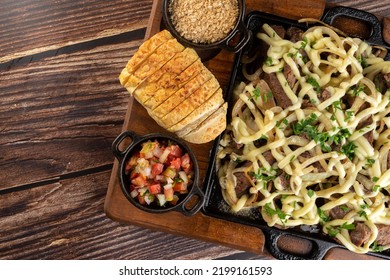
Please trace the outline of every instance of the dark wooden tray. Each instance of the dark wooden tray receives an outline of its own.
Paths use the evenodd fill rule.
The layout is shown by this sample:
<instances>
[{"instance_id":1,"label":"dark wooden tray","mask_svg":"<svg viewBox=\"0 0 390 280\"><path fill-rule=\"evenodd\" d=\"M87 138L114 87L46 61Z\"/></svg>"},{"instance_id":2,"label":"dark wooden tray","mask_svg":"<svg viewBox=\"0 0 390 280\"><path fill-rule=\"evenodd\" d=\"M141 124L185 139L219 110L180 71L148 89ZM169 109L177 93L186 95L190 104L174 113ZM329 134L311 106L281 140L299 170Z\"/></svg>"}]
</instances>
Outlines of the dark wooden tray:
<instances>
[{"instance_id":1,"label":"dark wooden tray","mask_svg":"<svg viewBox=\"0 0 390 280\"><path fill-rule=\"evenodd\" d=\"M150 214L140 210L128 203L120 188L118 177L118 161L115 160L109 184L104 207L107 216L112 219L121 222L188 237L211 242L254 253L271 257L264 247L266 241L264 235L260 229L207 216L200 212L190 218L177 212L173 212L161 214ZM284 1L286 5L276 5L272 0L246 0L247 12L257 10L293 19L297 19L302 17L321 18L326 8L326 0L292 0ZM166 132L151 119L144 108L130 96L122 130L132 130L141 135L153 132ZM234 54L223 51L205 64L219 81L223 90L226 90L228 85L234 58ZM199 145L190 144L198 159L200 170L200 182L203 182L207 168L212 143ZM150 37L161 29L161 0L154 0L151 15L146 32L145 39ZM356 254L343 249L336 248L329 250L324 259L372 259L375 257ZM283 242L294 252L305 252L311 246L306 242L287 238Z\"/></svg>"}]
</instances>

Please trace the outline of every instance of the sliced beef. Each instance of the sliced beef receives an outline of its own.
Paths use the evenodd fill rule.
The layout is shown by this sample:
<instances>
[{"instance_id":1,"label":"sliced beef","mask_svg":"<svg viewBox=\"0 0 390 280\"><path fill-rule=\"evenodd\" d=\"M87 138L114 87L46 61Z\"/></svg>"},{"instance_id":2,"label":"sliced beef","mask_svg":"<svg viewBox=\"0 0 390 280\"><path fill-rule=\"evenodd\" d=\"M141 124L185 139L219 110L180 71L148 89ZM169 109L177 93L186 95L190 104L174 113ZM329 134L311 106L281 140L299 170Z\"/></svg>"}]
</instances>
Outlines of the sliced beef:
<instances>
[{"instance_id":1,"label":"sliced beef","mask_svg":"<svg viewBox=\"0 0 390 280\"><path fill-rule=\"evenodd\" d=\"M378 91L380 91L383 95L390 87L390 73L386 74L378 73L374 78L374 83Z\"/></svg>"},{"instance_id":2,"label":"sliced beef","mask_svg":"<svg viewBox=\"0 0 390 280\"><path fill-rule=\"evenodd\" d=\"M382 246L389 245L390 243L390 226L388 225L381 224L377 224L378 231L378 235L376 239L377 244Z\"/></svg>"},{"instance_id":3,"label":"sliced beef","mask_svg":"<svg viewBox=\"0 0 390 280\"><path fill-rule=\"evenodd\" d=\"M357 126L357 130L361 129L367 126L372 124L373 123L373 119L372 116L369 116L369 117L359 122ZM367 140L370 144L372 146L373 146L374 140L374 136L373 131L369 131L363 135Z\"/></svg>"},{"instance_id":4,"label":"sliced beef","mask_svg":"<svg viewBox=\"0 0 390 280\"><path fill-rule=\"evenodd\" d=\"M278 177L277 178L277 179L281 185L282 185L284 189L288 189L290 185L290 180L289 182L290 175L288 174L284 171L282 171Z\"/></svg>"},{"instance_id":5,"label":"sliced beef","mask_svg":"<svg viewBox=\"0 0 390 280\"><path fill-rule=\"evenodd\" d=\"M321 163L317 161L312 164L315 169L316 167L317 171L318 172L323 172L325 171L321 164L319 164ZM299 155L305 158L307 158L307 159L312 157L310 153L311 152L306 151L302 153ZM304 133L300 135L305 135L305 137L308 137L306 133Z\"/></svg>"},{"instance_id":6,"label":"sliced beef","mask_svg":"<svg viewBox=\"0 0 390 280\"><path fill-rule=\"evenodd\" d=\"M271 151L269 150L268 150L262 154L268 163L272 166L276 161L276 160L273 156Z\"/></svg>"},{"instance_id":7,"label":"sliced beef","mask_svg":"<svg viewBox=\"0 0 390 280\"><path fill-rule=\"evenodd\" d=\"M287 81L290 88L293 88L297 80L291 68L288 64L286 64L283 69L283 73L286 78Z\"/></svg>"},{"instance_id":8,"label":"sliced beef","mask_svg":"<svg viewBox=\"0 0 390 280\"><path fill-rule=\"evenodd\" d=\"M347 209L349 210L345 209L344 211L344 208L340 206L336 206L329 211L329 215L332 219L333 220L337 219L341 219L351 210Z\"/></svg>"},{"instance_id":9,"label":"sliced beef","mask_svg":"<svg viewBox=\"0 0 390 280\"><path fill-rule=\"evenodd\" d=\"M264 79L267 83L271 90L274 98L276 102L276 104L284 109L285 109L293 104L284 91L275 73L264 73Z\"/></svg>"},{"instance_id":10,"label":"sliced beef","mask_svg":"<svg viewBox=\"0 0 390 280\"><path fill-rule=\"evenodd\" d=\"M286 32L286 35L288 39L294 43L299 41L303 40L303 34L304 34L303 30L300 29L296 27L291 26L293 27L288 28Z\"/></svg>"},{"instance_id":11,"label":"sliced beef","mask_svg":"<svg viewBox=\"0 0 390 280\"><path fill-rule=\"evenodd\" d=\"M387 161L387 169L390 169L390 151L388 152Z\"/></svg>"},{"instance_id":12,"label":"sliced beef","mask_svg":"<svg viewBox=\"0 0 390 280\"><path fill-rule=\"evenodd\" d=\"M286 35L286 31L283 26L277 25L270 25L273 30L277 33L277 35L283 39L284 39Z\"/></svg>"},{"instance_id":13,"label":"sliced beef","mask_svg":"<svg viewBox=\"0 0 390 280\"><path fill-rule=\"evenodd\" d=\"M239 198L246 193L247 193L247 191L252 185L248 178L245 174L244 172L236 172L234 174L236 178L236 184L235 191L238 198L239 196ZM244 167L249 167L252 163L249 161L248 161L243 164Z\"/></svg>"},{"instance_id":14,"label":"sliced beef","mask_svg":"<svg viewBox=\"0 0 390 280\"><path fill-rule=\"evenodd\" d=\"M309 108L313 108L316 106L308 100L307 99L303 99L302 102L301 108L304 109Z\"/></svg>"},{"instance_id":15,"label":"sliced beef","mask_svg":"<svg viewBox=\"0 0 390 280\"><path fill-rule=\"evenodd\" d=\"M369 238L371 234L371 231L369 227L363 223L362 222L358 222L355 227L355 229L350 232L350 237L353 244L359 247L363 245Z\"/></svg>"},{"instance_id":16,"label":"sliced beef","mask_svg":"<svg viewBox=\"0 0 390 280\"><path fill-rule=\"evenodd\" d=\"M325 89L320 93L319 98L321 101L322 102L330 98L331 97L331 93L326 89Z\"/></svg>"}]
</instances>

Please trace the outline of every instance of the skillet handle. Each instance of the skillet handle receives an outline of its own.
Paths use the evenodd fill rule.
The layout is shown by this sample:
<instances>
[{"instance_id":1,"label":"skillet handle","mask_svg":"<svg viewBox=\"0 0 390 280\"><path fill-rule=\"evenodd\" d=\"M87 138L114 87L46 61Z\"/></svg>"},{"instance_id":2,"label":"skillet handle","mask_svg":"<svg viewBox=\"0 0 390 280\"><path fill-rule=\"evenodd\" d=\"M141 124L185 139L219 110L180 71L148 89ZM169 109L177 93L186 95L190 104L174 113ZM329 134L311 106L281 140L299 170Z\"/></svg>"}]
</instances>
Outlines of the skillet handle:
<instances>
[{"instance_id":1,"label":"skillet handle","mask_svg":"<svg viewBox=\"0 0 390 280\"><path fill-rule=\"evenodd\" d=\"M224 44L221 45L221 47L229 51L236 53L240 51L243 47L247 45L247 44L252 38L252 33L245 25L243 21L240 21L236 30L229 37ZM238 33L240 36L240 40L236 43L230 44L232 43L234 38Z\"/></svg>"},{"instance_id":2,"label":"skillet handle","mask_svg":"<svg viewBox=\"0 0 390 280\"><path fill-rule=\"evenodd\" d=\"M196 184L192 187L194 188L188 196L188 197L178 210L187 216L191 216L197 213L204 204L205 200L205 197L203 192L199 188ZM186 207L186 206L190 201L192 197L197 197L198 199L195 203L195 205L192 205L191 208Z\"/></svg>"},{"instance_id":3,"label":"skillet handle","mask_svg":"<svg viewBox=\"0 0 390 280\"><path fill-rule=\"evenodd\" d=\"M112 147L112 151L115 156L119 161L124 157L126 153L130 148L134 146L135 142L139 139L139 136L135 133L131 131L123 131L113 142ZM127 147L123 150L120 149L120 145L124 139L129 138L130 138L132 141L128 147Z\"/></svg>"},{"instance_id":4,"label":"skillet handle","mask_svg":"<svg viewBox=\"0 0 390 280\"><path fill-rule=\"evenodd\" d=\"M369 43L370 42L378 44L385 45L385 44L382 38L382 31L380 22L376 16L368 12L348 7L338 6L330 9L323 17L322 21L328 24L332 25L333 21L339 16L346 16L357 20L362 21L369 25L372 29L370 37L366 39Z\"/></svg>"},{"instance_id":5,"label":"skillet handle","mask_svg":"<svg viewBox=\"0 0 390 280\"><path fill-rule=\"evenodd\" d=\"M302 239L302 236L291 234L278 229L265 227L261 227L262 230L266 238L266 246L268 250L276 259L285 260L322 260L326 254L330 249L334 247L338 247L338 245L308 237L303 238L312 242L313 246L312 250L308 254L302 255L297 255L280 249L278 243L279 239L283 236L289 236L294 237L294 243L297 240Z\"/></svg>"}]
</instances>

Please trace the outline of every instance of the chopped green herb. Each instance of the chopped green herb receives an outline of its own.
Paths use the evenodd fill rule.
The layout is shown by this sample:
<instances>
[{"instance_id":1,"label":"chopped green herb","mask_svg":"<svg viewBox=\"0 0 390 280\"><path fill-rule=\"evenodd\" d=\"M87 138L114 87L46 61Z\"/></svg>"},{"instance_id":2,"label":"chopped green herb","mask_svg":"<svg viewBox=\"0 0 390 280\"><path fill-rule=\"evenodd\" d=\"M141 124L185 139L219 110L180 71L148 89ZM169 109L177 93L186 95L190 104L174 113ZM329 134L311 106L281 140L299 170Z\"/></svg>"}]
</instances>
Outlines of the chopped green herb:
<instances>
[{"instance_id":1,"label":"chopped green herb","mask_svg":"<svg viewBox=\"0 0 390 280\"><path fill-rule=\"evenodd\" d=\"M377 252L382 252L384 249L384 247L377 244L376 240L374 243L373 241L372 248L371 246L372 251Z\"/></svg>"},{"instance_id":2,"label":"chopped green herb","mask_svg":"<svg viewBox=\"0 0 390 280\"><path fill-rule=\"evenodd\" d=\"M174 180L174 184L175 183L183 182L183 179L179 177L175 177L177 178L174 178L173 182Z\"/></svg>"},{"instance_id":3,"label":"chopped green herb","mask_svg":"<svg viewBox=\"0 0 390 280\"><path fill-rule=\"evenodd\" d=\"M332 228L333 227L328 227L326 228L328 232L328 234L329 236L334 237L340 232L340 230Z\"/></svg>"},{"instance_id":4,"label":"chopped green herb","mask_svg":"<svg viewBox=\"0 0 390 280\"><path fill-rule=\"evenodd\" d=\"M322 222L326 222L330 221L330 217L326 215L324 211L320 208L317 208L317 213Z\"/></svg>"},{"instance_id":5,"label":"chopped green herb","mask_svg":"<svg viewBox=\"0 0 390 280\"><path fill-rule=\"evenodd\" d=\"M350 210L348 206L344 205L342 205L341 204L340 209L345 212L349 212L349 210Z\"/></svg>"},{"instance_id":6,"label":"chopped green herb","mask_svg":"<svg viewBox=\"0 0 390 280\"><path fill-rule=\"evenodd\" d=\"M273 61L271 57L267 57L267 58L264 63L268 66L271 66L273 63Z\"/></svg>"},{"instance_id":7,"label":"chopped green herb","mask_svg":"<svg viewBox=\"0 0 390 280\"><path fill-rule=\"evenodd\" d=\"M346 114L346 119L344 120L349 121L354 115L354 111L348 111L347 109Z\"/></svg>"},{"instance_id":8,"label":"chopped green herb","mask_svg":"<svg viewBox=\"0 0 390 280\"><path fill-rule=\"evenodd\" d=\"M372 180L374 182L376 182L380 179L377 177L373 177Z\"/></svg>"},{"instance_id":9,"label":"chopped green herb","mask_svg":"<svg viewBox=\"0 0 390 280\"><path fill-rule=\"evenodd\" d=\"M352 96L359 96L359 94L365 90L365 86L362 85L358 87L357 86L353 87L353 91Z\"/></svg>"},{"instance_id":10,"label":"chopped green herb","mask_svg":"<svg viewBox=\"0 0 390 280\"><path fill-rule=\"evenodd\" d=\"M361 64L363 68L366 68L368 65L366 58L364 58L361 54L357 59L360 64Z\"/></svg>"},{"instance_id":11,"label":"chopped green herb","mask_svg":"<svg viewBox=\"0 0 390 280\"><path fill-rule=\"evenodd\" d=\"M294 161L296 156L294 154L290 159L290 163Z\"/></svg>"},{"instance_id":12,"label":"chopped green herb","mask_svg":"<svg viewBox=\"0 0 390 280\"><path fill-rule=\"evenodd\" d=\"M278 208L274 209L271 207L271 203L268 203L264 205L264 209L263 212L264 212L269 216L277 215L283 224L285 223L288 216L287 214L282 211L282 210Z\"/></svg>"},{"instance_id":13,"label":"chopped green herb","mask_svg":"<svg viewBox=\"0 0 390 280\"><path fill-rule=\"evenodd\" d=\"M349 230L353 230L355 229L355 225L353 224L347 224L347 222L346 222L340 226L334 227L327 227L328 233L329 236L334 237L343 229Z\"/></svg>"},{"instance_id":14,"label":"chopped green herb","mask_svg":"<svg viewBox=\"0 0 390 280\"><path fill-rule=\"evenodd\" d=\"M367 160L367 164L366 165L370 167L375 163L375 159L370 159L369 157Z\"/></svg>"},{"instance_id":15,"label":"chopped green herb","mask_svg":"<svg viewBox=\"0 0 390 280\"><path fill-rule=\"evenodd\" d=\"M266 102L268 102L271 98L272 100L273 95L271 91L267 92L269 93L263 95L263 101Z\"/></svg>"},{"instance_id":16,"label":"chopped green herb","mask_svg":"<svg viewBox=\"0 0 390 280\"><path fill-rule=\"evenodd\" d=\"M319 84L313 77L309 76L308 75L307 79L306 79L309 84L312 85L312 86L317 93L320 93L321 91L320 85Z\"/></svg>"},{"instance_id":17,"label":"chopped green herb","mask_svg":"<svg viewBox=\"0 0 390 280\"><path fill-rule=\"evenodd\" d=\"M301 45L300 49L302 49L306 48L306 47L308 43L308 41L307 37L304 37L302 43L301 41Z\"/></svg>"},{"instance_id":18,"label":"chopped green herb","mask_svg":"<svg viewBox=\"0 0 390 280\"><path fill-rule=\"evenodd\" d=\"M252 99L257 100L260 96L260 90L259 88L255 88L252 92L252 94L249 99Z\"/></svg>"},{"instance_id":19,"label":"chopped green herb","mask_svg":"<svg viewBox=\"0 0 390 280\"><path fill-rule=\"evenodd\" d=\"M308 190L308 195L310 198L314 196L313 195L316 193L311 189Z\"/></svg>"},{"instance_id":20,"label":"chopped green herb","mask_svg":"<svg viewBox=\"0 0 390 280\"><path fill-rule=\"evenodd\" d=\"M373 190L375 192L376 192L380 189L380 185L374 185Z\"/></svg>"},{"instance_id":21,"label":"chopped green herb","mask_svg":"<svg viewBox=\"0 0 390 280\"><path fill-rule=\"evenodd\" d=\"M268 140L268 137L267 136L263 134L264 135L260 135L262 136L258 139L261 140Z\"/></svg>"},{"instance_id":22,"label":"chopped green herb","mask_svg":"<svg viewBox=\"0 0 390 280\"><path fill-rule=\"evenodd\" d=\"M356 213L360 216L358 217L364 217L367 221L368 219L367 213L363 210L360 211Z\"/></svg>"},{"instance_id":23,"label":"chopped green herb","mask_svg":"<svg viewBox=\"0 0 390 280\"><path fill-rule=\"evenodd\" d=\"M335 110L339 109L337 110L342 110L341 103L341 101L336 101L334 102L333 103L333 107Z\"/></svg>"},{"instance_id":24,"label":"chopped green herb","mask_svg":"<svg viewBox=\"0 0 390 280\"><path fill-rule=\"evenodd\" d=\"M248 174L257 180L260 180L266 182L273 180L276 178L276 175L271 175L266 173L265 174L266 170L261 168L259 169L258 169L257 173L253 172L251 172Z\"/></svg>"},{"instance_id":25,"label":"chopped green herb","mask_svg":"<svg viewBox=\"0 0 390 280\"><path fill-rule=\"evenodd\" d=\"M341 147L341 152L344 154L352 161L355 156L355 149L357 146L351 141Z\"/></svg>"}]
</instances>

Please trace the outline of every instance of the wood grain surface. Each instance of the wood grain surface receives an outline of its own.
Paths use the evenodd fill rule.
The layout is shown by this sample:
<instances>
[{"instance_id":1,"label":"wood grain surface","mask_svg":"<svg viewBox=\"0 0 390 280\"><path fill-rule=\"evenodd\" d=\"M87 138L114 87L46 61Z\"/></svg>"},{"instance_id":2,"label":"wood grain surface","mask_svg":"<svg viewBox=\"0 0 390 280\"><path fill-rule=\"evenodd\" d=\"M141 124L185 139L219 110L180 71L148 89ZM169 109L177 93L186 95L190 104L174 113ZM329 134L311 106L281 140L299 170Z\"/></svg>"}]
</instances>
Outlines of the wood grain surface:
<instances>
[{"instance_id":1,"label":"wood grain surface","mask_svg":"<svg viewBox=\"0 0 390 280\"><path fill-rule=\"evenodd\" d=\"M130 125L125 120L133 119L131 115L125 116L129 106L140 106L130 102L127 94L119 84L118 77L121 69L143 41L152 9L153 0L76 1L64 0L57 1L49 0L40 1L26 0L16 1L2 0L0 12L0 227L0 259L257 259L272 258L267 254L254 254L263 244L252 244L253 252L242 251L239 244L236 248L215 242L219 233L226 236L227 232L214 229L215 235L206 240L190 238L185 229L180 233L174 232L173 227L160 231L111 220L104 214L104 204L113 167L114 159L111 150L112 141L126 125L146 133L151 127L145 127L143 121L148 116L140 114ZM390 8L387 1L328 1L327 4L339 4L360 8L384 17L390 15ZM230 68L226 68L226 60L232 59L232 54L223 53L207 64L223 85L227 85ZM318 9L323 1L290 1L284 12L289 13L297 2L307 6L309 2ZM335 251L328 253L328 258L362 258L355 254ZM198 154L202 165L206 167L208 160L207 149ZM267 9L278 9L272 4L277 1L261 1ZM198 226L218 226L218 223Z\"/></svg>"}]
</instances>

